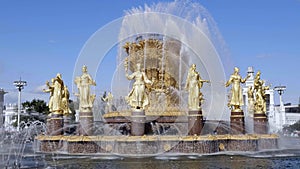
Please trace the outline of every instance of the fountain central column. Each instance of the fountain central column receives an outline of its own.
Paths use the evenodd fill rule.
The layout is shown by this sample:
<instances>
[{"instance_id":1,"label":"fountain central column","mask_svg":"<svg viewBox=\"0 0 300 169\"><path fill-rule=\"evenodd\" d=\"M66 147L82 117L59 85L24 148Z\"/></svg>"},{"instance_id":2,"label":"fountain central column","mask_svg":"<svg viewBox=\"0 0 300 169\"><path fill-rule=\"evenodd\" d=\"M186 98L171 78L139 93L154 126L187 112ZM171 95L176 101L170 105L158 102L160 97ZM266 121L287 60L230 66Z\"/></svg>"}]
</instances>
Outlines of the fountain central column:
<instances>
[{"instance_id":1,"label":"fountain central column","mask_svg":"<svg viewBox=\"0 0 300 169\"><path fill-rule=\"evenodd\" d=\"M145 134L145 123L146 119L145 112L143 109L133 109L131 117L131 135L136 136L141 136Z\"/></svg>"}]
</instances>

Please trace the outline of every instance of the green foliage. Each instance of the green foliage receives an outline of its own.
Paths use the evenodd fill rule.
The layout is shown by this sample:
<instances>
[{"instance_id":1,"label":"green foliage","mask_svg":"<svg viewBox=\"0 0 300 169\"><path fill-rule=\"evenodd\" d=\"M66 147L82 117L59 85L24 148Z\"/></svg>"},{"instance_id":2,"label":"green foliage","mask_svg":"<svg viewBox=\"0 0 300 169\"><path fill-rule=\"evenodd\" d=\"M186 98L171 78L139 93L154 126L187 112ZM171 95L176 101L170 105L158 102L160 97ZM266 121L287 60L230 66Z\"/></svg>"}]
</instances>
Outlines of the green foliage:
<instances>
[{"instance_id":1,"label":"green foliage","mask_svg":"<svg viewBox=\"0 0 300 169\"><path fill-rule=\"evenodd\" d=\"M44 114L49 114L49 109L45 101L43 100L35 99L34 98L31 102L27 101L23 103L22 104L23 108L24 108L29 112L36 112Z\"/></svg>"},{"instance_id":2,"label":"green foliage","mask_svg":"<svg viewBox=\"0 0 300 169\"><path fill-rule=\"evenodd\" d=\"M44 100L34 99L31 101L26 101L22 103L23 108L26 110L26 114L22 113L20 115L20 123L23 122L27 123L32 121L36 121L38 120L42 122L46 122L47 115L51 113L50 112L46 102ZM72 110L71 116L71 120L74 121L75 121L75 111L76 105L78 108L78 104L77 106L76 103L71 100L69 100L69 105L71 112ZM16 127L17 125L17 115L12 118L16 119L16 122L12 125Z\"/></svg>"},{"instance_id":3,"label":"green foliage","mask_svg":"<svg viewBox=\"0 0 300 169\"><path fill-rule=\"evenodd\" d=\"M23 103L22 104L23 108L25 109L27 113L26 114L22 113L20 115L20 123L23 122L27 123L27 122L39 120L40 121L45 122L46 118L49 113L49 109L45 101L44 100L34 99L31 101L27 101ZM17 127L17 120L16 120L14 124L13 122L13 126ZM17 115L12 118L17 119Z\"/></svg>"}]
</instances>

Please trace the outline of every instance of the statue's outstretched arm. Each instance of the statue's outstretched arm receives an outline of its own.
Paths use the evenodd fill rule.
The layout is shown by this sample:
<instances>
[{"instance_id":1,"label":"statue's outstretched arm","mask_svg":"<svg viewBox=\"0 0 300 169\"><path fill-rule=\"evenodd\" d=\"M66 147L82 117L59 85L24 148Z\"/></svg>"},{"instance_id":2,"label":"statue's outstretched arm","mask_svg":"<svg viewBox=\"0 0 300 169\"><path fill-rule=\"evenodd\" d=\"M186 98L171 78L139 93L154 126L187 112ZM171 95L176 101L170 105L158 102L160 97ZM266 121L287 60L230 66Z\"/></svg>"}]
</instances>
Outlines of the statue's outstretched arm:
<instances>
[{"instance_id":1,"label":"statue's outstretched arm","mask_svg":"<svg viewBox=\"0 0 300 169\"><path fill-rule=\"evenodd\" d=\"M231 84L233 79L232 76L231 76L229 80L226 82L225 86L227 87Z\"/></svg>"},{"instance_id":2,"label":"statue's outstretched arm","mask_svg":"<svg viewBox=\"0 0 300 169\"><path fill-rule=\"evenodd\" d=\"M130 75L128 75L127 71L126 74L125 74L128 80L132 80L135 76L135 73L134 73Z\"/></svg>"},{"instance_id":3,"label":"statue's outstretched arm","mask_svg":"<svg viewBox=\"0 0 300 169\"><path fill-rule=\"evenodd\" d=\"M243 79L241 79L241 82L244 83L250 78L250 74L249 74Z\"/></svg>"},{"instance_id":4,"label":"statue's outstretched arm","mask_svg":"<svg viewBox=\"0 0 300 169\"><path fill-rule=\"evenodd\" d=\"M154 83L148 79L145 73L142 73L144 78L145 83L150 84Z\"/></svg>"}]
</instances>

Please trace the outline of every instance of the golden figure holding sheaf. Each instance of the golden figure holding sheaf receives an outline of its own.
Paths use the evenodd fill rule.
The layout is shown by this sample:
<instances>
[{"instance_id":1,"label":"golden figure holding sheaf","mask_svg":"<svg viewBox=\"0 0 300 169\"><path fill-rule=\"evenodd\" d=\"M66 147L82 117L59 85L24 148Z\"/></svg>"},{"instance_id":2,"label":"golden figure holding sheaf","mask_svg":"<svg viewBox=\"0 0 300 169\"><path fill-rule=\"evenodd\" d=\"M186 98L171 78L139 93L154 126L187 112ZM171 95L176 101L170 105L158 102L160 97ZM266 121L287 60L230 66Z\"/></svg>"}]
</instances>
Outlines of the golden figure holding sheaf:
<instances>
[{"instance_id":1,"label":"golden figure holding sheaf","mask_svg":"<svg viewBox=\"0 0 300 169\"><path fill-rule=\"evenodd\" d=\"M79 104L79 108L81 112L90 112L92 109L93 105L96 95L90 93L90 87L91 85L96 86L96 84L95 82L88 73L87 70L87 66L84 65L82 68L82 75L75 78L75 84L77 85L78 91L80 93L76 94L79 98L80 103Z\"/></svg>"},{"instance_id":2,"label":"golden figure holding sheaf","mask_svg":"<svg viewBox=\"0 0 300 169\"><path fill-rule=\"evenodd\" d=\"M139 109L144 109L149 103L148 97L145 91L145 83L152 84L152 81L149 80L144 72L141 71L141 65L138 63L136 66L136 70L130 75L128 75L128 60L126 59L124 64L125 68L126 74L127 79L131 80L134 79L135 81L133 84L132 90L131 90L126 98L126 99L128 103L132 108Z\"/></svg>"},{"instance_id":3,"label":"golden figure holding sheaf","mask_svg":"<svg viewBox=\"0 0 300 169\"><path fill-rule=\"evenodd\" d=\"M200 90L202 87L204 82L210 83L208 82L210 81L201 79L200 75L199 74L196 70L196 65L194 64L192 64L189 70L188 75L186 81L185 89L188 90L189 95L188 98L188 106L189 110L200 110L201 108L201 102L203 99L203 95Z\"/></svg>"},{"instance_id":4,"label":"golden figure holding sheaf","mask_svg":"<svg viewBox=\"0 0 300 169\"><path fill-rule=\"evenodd\" d=\"M256 94L256 98L254 106L255 110L255 113L259 114L266 113L266 90L269 90L269 86L264 86L264 81L260 79L260 71L258 71L255 77L254 82L254 89Z\"/></svg>"},{"instance_id":5,"label":"golden figure holding sheaf","mask_svg":"<svg viewBox=\"0 0 300 169\"><path fill-rule=\"evenodd\" d=\"M230 76L230 79L226 82L225 86L227 87L230 85L232 85L231 92L231 98L229 104L229 106L232 106L232 111L237 112L238 112L242 111L240 107L243 105L243 97L242 92L241 83L245 83L246 81L250 76L249 73L247 77L243 79L240 75L239 72L239 68L235 67L234 69L234 73Z\"/></svg>"},{"instance_id":6,"label":"golden figure holding sheaf","mask_svg":"<svg viewBox=\"0 0 300 169\"><path fill-rule=\"evenodd\" d=\"M69 100L69 93L67 87L66 85L65 87L60 73L58 73L56 77L51 79L51 85L47 80L46 85L49 88L47 89L43 89L44 92L50 93L49 104L48 102L49 111L53 113L59 114L63 114L65 115L71 113L68 102ZM51 116L51 113L48 115Z\"/></svg>"},{"instance_id":7,"label":"golden figure holding sheaf","mask_svg":"<svg viewBox=\"0 0 300 169\"><path fill-rule=\"evenodd\" d=\"M69 96L70 96L67 86L64 86L63 90L62 105L63 111L63 115L64 115L66 116L71 114L71 111L69 107Z\"/></svg>"}]
</instances>

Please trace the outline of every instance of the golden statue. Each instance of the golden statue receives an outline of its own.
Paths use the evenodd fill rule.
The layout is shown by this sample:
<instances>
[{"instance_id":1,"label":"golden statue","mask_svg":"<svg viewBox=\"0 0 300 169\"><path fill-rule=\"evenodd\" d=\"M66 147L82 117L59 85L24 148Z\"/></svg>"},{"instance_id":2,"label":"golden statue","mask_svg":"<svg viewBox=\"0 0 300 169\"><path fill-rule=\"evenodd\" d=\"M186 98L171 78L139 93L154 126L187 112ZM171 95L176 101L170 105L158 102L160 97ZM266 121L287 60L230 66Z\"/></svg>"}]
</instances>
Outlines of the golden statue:
<instances>
[{"instance_id":1,"label":"golden statue","mask_svg":"<svg viewBox=\"0 0 300 169\"><path fill-rule=\"evenodd\" d=\"M79 104L79 108L81 112L88 112L92 111L93 103L95 99L95 95L91 95L90 92L90 85L92 85L96 86L96 84L95 82L88 73L87 70L87 66L84 65L82 68L82 75L75 78L75 84L77 85L78 91L80 93L76 94L79 98L80 103Z\"/></svg>"},{"instance_id":2,"label":"golden statue","mask_svg":"<svg viewBox=\"0 0 300 169\"><path fill-rule=\"evenodd\" d=\"M72 113L69 107L69 92L67 86L64 86L63 92L62 103L63 111L63 115L67 115L66 116Z\"/></svg>"},{"instance_id":3,"label":"golden statue","mask_svg":"<svg viewBox=\"0 0 300 169\"><path fill-rule=\"evenodd\" d=\"M136 66L136 71L130 75L128 75L128 60L126 59L124 64L126 73L126 77L130 80L135 79L135 81L131 90L126 98L126 99L128 103L132 108L139 109L144 109L149 103L148 97L145 91L145 83L152 84L152 81L149 80L144 72L141 71L141 65L138 63Z\"/></svg>"},{"instance_id":4,"label":"golden statue","mask_svg":"<svg viewBox=\"0 0 300 169\"><path fill-rule=\"evenodd\" d=\"M234 69L234 73L230 76L230 79L226 82L225 86L227 87L230 85L232 85L231 92L231 98L229 104L231 107L232 105L232 111L237 112L238 112L242 111L240 107L241 106L243 105L243 97L242 92L241 83L245 83L246 81L250 76L248 73L248 75L245 79L241 79L243 78L239 75L239 68L235 67Z\"/></svg>"},{"instance_id":5,"label":"golden statue","mask_svg":"<svg viewBox=\"0 0 300 169\"><path fill-rule=\"evenodd\" d=\"M46 81L46 86L47 84L48 89L43 89L43 92L50 93L50 96L48 104L49 110L51 113L53 110L53 101L54 87L52 86L54 83L54 78L52 78L51 81L52 85L50 85L49 81ZM48 114L51 115L51 114L52 113Z\"/></svg>"},{"instance_id":6,"label":"golden statue","mask_svg":"<svg viewBox=\"0 0 300 169\"><path fill-rule=\"evenodd\" d=\"M254 109L254 90L252 86L249 86L248 89L247 93L248 97L248 110L249 116L253 117Z\"/></svg>"},{"instance_id":7,"label":"golden statue","mask_svg":"<svg viewBox=\"0 0 300 169\"><path fill-rule=\"evenodd\" d=\"M255 77L254 82L254 88L256 95L255 107L255 113L259 114L264 113L266 113L266 90L269 90L269 86L264 86L264 81L260 79L260 71L258 71Z\"/></svg>"},{"instance_id":8,"label":"golden statue","mask_svg":"<svg viewBox=\"0 0 300 169\"><path fill-rule=\"evenodd\" d=\"M188 104L189 110L200 110L201 108L201 101L203 100L203 96L200 90L202 87L204 82L210 83L208 82L210 81L201 79L200 75L199 74L196 70L196 65L194 64L192 64L189 70L188 75L186 81L185 89L188 90L189 95L188 100Z\"/></svg>"},{"instance_id":9,"label":"golden statue","mask_svg":"<svg viewBox=\"0 0 300 169\"><path fill-rule=\"evenodd\" d=\"M50 84L47 80L46 84L48 87L47 91L46 89L42 90L45 92L49 92L50 94L50 98L48 107L49 107L50 112L54 112L54 113L58 114L62 113L63 109L62 104L63 90L64 84L60 73L58 73L56 77L52 79L51 80L52 83Z\"/></svg>"}]
</instances>

